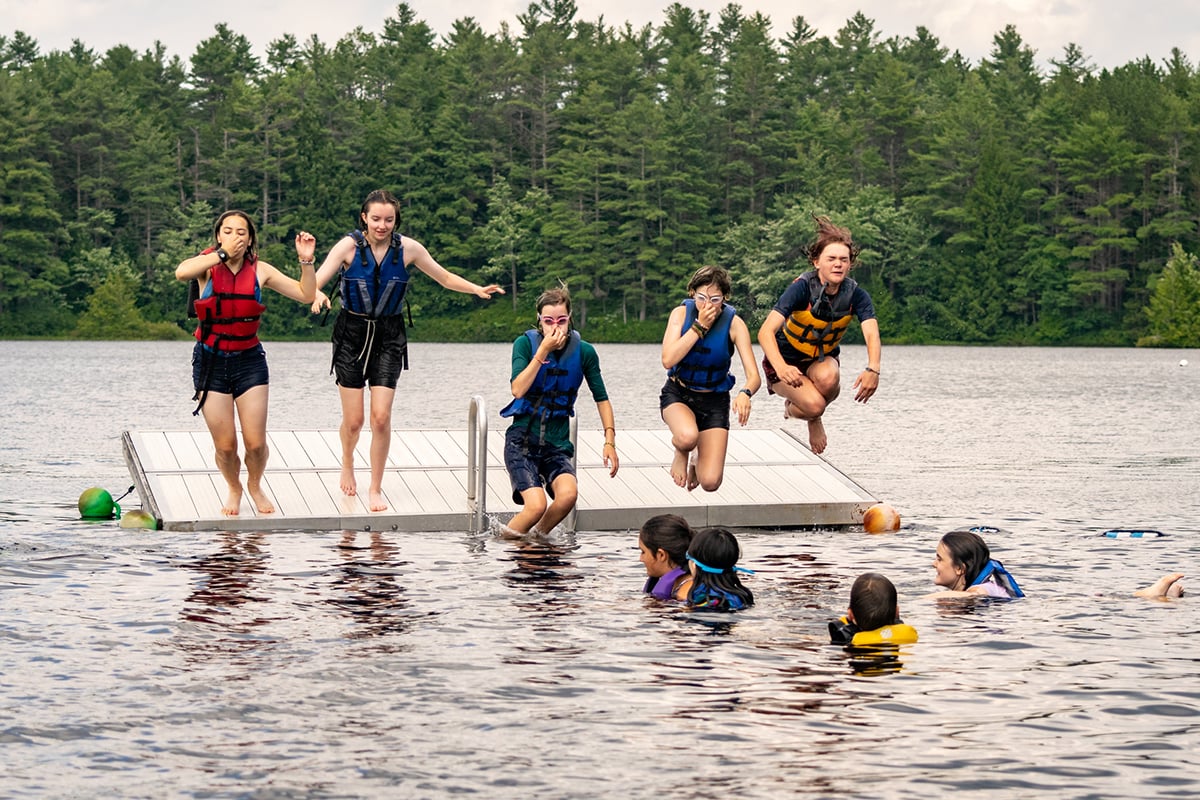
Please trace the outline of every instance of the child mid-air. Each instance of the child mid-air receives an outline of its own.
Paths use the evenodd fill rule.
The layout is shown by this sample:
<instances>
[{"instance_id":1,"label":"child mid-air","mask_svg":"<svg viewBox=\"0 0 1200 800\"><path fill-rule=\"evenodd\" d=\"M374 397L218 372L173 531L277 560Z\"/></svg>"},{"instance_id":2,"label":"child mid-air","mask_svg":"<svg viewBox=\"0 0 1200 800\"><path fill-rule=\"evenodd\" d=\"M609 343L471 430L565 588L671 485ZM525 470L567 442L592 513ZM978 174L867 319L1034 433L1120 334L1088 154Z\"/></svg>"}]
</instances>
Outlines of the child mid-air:
<instances>
[{"instance_id":1,"label":"child mid-air","mask_svg":"<svg viewBox=\"0 0 1200 800\"><path fill-rule=\"evenodd\" d=\"M754 574L751 570L735 566L740 554L739 542L730 531L722 528L708 528L695 534L686 556L691 565L693 584L687 598L689 604L698 610L731 611L743 609L754 604L753 593L741 583L736 573Z\"/></svg>"},{"instance_id":2,"label":"child mid-air","mask_svg":"<svg viewBox=\"0 0 1200 800\"><path fill-rule=\"evenodd\" d=\"M901 621L898 612L897 592L893 583L882 574L869 572L860 575L852 585L849 610L845 616L828 624L832 644L862 646L885 644L904 644L916 642L918 637L915 629Z\"/></svg>"},{"instance_id":3,"label":"child mid-air","mask_svg":"<svg viewBox=\"0 0 1200 800\"><path fill-rule=\"evenodd\" d=\"M671 514L663 514L647 519L639 533L640 560L649 575L642 591L658 599L686 601L693 582L688 566L687 553L692 540L692 531L686 520L679 516Z\"/></svg>"}]
</instances>

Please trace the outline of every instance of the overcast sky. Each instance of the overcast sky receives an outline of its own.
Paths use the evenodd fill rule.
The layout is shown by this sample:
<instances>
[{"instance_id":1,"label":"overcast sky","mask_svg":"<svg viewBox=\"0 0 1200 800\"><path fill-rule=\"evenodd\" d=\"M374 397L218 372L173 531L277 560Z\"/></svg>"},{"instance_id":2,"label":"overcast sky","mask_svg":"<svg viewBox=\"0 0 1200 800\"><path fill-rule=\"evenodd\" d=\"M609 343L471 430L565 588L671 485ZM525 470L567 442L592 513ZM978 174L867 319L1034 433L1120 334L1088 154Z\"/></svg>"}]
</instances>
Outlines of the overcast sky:
<instances>
[{"instance_id":1,"label":"overcast sky","mask_svg":"<svg viewBox=\"0 0 1200 800\"><path fill-rule=\"evenodd\" d=\"M1039 65L1060 57L1067 43L1076 43L1096 67L1116 67L1147 55L1160 64L1178 46L1194 64L1200 57L1200 17L1193 0L1155 0L1146 4L1124 0L864 0L846 4L805 0L748 0L740 4L745 14L761 12L773 21L773 33L782 38L791 28L791 20L799 14L822 35L832 37L857 8L873 21L882 38L911 35L919 25L927 28L951 51L957 50L973 63L989 54L993 36L1007 24L1014 24L1025 42L1035 50ZM22 30L39 42L40 52L67 49L75 38L99 53L121 43L141 52L161 40L169 53L188 61L198 42L213 35L215 25L222 22L249 39L260 57L270 42L288 32L303 40L314 33L330 45L359 25L369 32L381 31L383 19L395 15L396 0L205 0L0 0L0 36ZM495 33L504 21L519 31L515 16L529 7L528 0L413 0L408 4L439 36L448 33L454 19L471 16L488 32ZM577 0L577 19L594 21L602 17L609 26L661 24L668 0ZM710 12L713 21L726 0L692 0L681 5Z\"/></svg>"}]
</instances>

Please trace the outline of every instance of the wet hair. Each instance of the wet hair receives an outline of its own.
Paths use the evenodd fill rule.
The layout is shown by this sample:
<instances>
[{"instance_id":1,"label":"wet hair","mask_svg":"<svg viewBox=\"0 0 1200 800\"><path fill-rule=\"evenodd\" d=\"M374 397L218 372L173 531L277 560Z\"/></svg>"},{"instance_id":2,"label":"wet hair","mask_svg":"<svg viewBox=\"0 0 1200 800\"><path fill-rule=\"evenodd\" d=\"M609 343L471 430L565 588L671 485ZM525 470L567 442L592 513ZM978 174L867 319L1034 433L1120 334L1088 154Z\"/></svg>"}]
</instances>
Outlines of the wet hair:
<instances>
[{"instance_id":1,"label":"wet hair","mask_svg":"<svg viewBox=\"0 0 1200 800\"><path fill-rule=\"evenodd\" d=\"M854 618L855 625L862 631L874 630L898 622L897 591L893 583L885 576L879 573L868 572L859 576L852 586L849 606Z\"/></svg>"},{"instance_id":2,"label":"wet hair","mask_svg":"<svg viewBox=\"0 0 1200 800\"><path fill-rule=\"evenodd\" d=\"M571 311L571 305L570 294L566 286L545 290L537 299L536 304L536 313L540 316L543 308L550 305L564 305L569 315Z\"/></svg>"},{"instance_id":3,"label":"wet hair","mask_svg":"<svg viewBox=\"0 0 1200 800\"><path fill-rule=\"evenodd\" d=\"M754 605L753 593L742 584L734 568L740 556L740 547L736 538L731 532L723 528L707 528L695 534L688 550L688 558L721 572L711 572L697 567L687 601L694 606L717 610L729 610Z\"/></svg>"},{"instance_id":4,"label":"wet hair","mask_svg":"<svg viewBox=\"0 0 1200 800\"><path fill-rule=\"evenodd\" d=\"M643 525L639 533L639 540L653 555L660 549L664 550L670 560L675 566L682 567L687 564L687 552L693 536L691 528L685 519L675 514L664 514L649 518Z\"/></svg>"},{"instance_id":5,"label":"wet hair","mask_svg":"<svg viewBox=\"0 0 1200 800\"><path fill-rule=\"evenodd\" d=\"M244 256L250 263L256 259L257 239L256 227L251 217L244 211L234 209L226 211L219 216L214 224L213 231L214 242L219 245L219 233L226 220L234 216L238 216L246 220L249 239Z\"/></svg>"},{"instance_id":6,"label":"wet hair","mask_svg":"<svg viewBox=\"0 0 1200 800\"><path fill-rule=\"evenodd\" d=\"M687 285L687 290L690 295L700 288L715 283L722 294L727 299L731 291L731 281L728 271L720 267L714 266L704 266L697 270L692 276Z\"/></svg>"},{"instance_id":7,"label":"wet hair","mask_svg":"<svg viewBox=\"0 0 1200 800\"><path fill-rule=\"evenodd\" d=\"M808 248L808 255L809 261L815 264L826 248L832 244L843 244L848 247L852 266L856 264L860 248L853 242L852 235L849 229L835 224L826 216L813 214L813 218L817 225L817 235Z\"/></svg>"},{"instance_id":8,"label":"wet hair","mask_svg":"<svg viewBox=\"0 0 1200 800\"><path fill-rule=\"evenodd\" d=\"M964 569L963 577L965 582L963 586L970 587L991 559L989 548L980 536L974 532L958 530L947 533L941 539L941 543L945 546L953 565Z\"/></svg>"},{"instance_id":9,"label":"wet hair","mask_svg":"<svg viewBox=\"0 0 1200 800\"><path fill-rule=\"evenodd\" d=\"M400 214L400 202L390 191L383 189L377 189L368 194L362 205L359 216L356 220L356 227L365 230L365 217L369 210L370 206L377 204L388 204L394 207L396 218L396 223L399 224Z\"/></svg>"}]
</instances>

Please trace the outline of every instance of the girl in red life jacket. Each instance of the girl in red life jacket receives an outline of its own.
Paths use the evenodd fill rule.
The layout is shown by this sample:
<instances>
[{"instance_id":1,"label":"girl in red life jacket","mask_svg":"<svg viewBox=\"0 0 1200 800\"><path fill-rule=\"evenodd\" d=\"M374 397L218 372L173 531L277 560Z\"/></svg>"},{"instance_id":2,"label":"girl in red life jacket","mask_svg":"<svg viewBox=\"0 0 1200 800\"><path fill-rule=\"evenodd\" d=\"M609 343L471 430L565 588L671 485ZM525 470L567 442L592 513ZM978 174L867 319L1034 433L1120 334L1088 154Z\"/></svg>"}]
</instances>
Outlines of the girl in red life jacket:
<instances>
[{"instance_id":1,"label":"girl in red life jacket","mask_svg":"<svg viewBox=\"0 0 1200 800\"><path fill-rule=\"evenodd\" d=\"M289 277L272 265L257 258L256 230L248 214L240 211L227 211L218 218L213 229L214 245L179 264L175 274L180 281L196 281L201 289L195 305L199 324L193 356L193 380L199 405L195 413L202 412L214 442L216 463L230 490L221 511L226 516L238 515L243 494L237 445L237 418L241 424L247 474L246 487L259 514L274 513L274 505L260 484L267 459L266 429L269 377L265 355L257 336L262 309L261 291L264 286L301 303L311 304L317 294L314 269L316 240L308 231L299 233L294 240L302 274L300 280Z\"/></svg>"}]
</instances>

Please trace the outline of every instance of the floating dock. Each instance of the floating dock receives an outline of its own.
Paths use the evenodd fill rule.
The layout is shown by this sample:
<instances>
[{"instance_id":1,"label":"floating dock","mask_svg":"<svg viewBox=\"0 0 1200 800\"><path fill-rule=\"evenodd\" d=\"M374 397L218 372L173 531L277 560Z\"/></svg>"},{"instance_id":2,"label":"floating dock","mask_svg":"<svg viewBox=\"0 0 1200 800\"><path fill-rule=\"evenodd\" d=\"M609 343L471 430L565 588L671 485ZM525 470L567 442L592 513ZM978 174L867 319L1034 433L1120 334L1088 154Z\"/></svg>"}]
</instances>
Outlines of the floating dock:
<instances>
[{"instance_id":1,"label":"floating dock","mask_svg":"<svg viewBox=\"0 0 1200 800\"><path fill-rule=\"evenodd\" d=\"M272 431L268 435L270 454L263 484L277 511L259 514L245 495L238 516L228 517L220 513L228 488L215 466L212 440L207 430L123 432L124 455L145 510L159 520L162 530L337 530L484 531L494 521L504 522L517 511L503 459L504 432L481 430L473 413L469 430L394 430L383 488L388 510L371 513L366 505L371 434L364 429L356 451L358 496L345 496L340 490L341 447L337 431L307 430ZM678 513L696 527L766 528L831 527L861 524L864 511L878 501L785 430L731 429L723 483L717 492L687 491L675 485L669 473L670 432L663 430L622 430L618 434L620 469L614 478L602 464L603 432L587 431L577 435L576 455L579 492L576 513L564 522L570 529L596 531L636 531L648 517L663 513Z\"/></svg>"}]
</instances>

